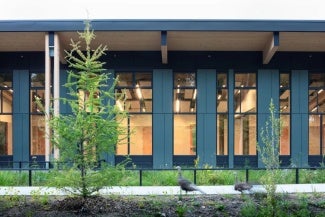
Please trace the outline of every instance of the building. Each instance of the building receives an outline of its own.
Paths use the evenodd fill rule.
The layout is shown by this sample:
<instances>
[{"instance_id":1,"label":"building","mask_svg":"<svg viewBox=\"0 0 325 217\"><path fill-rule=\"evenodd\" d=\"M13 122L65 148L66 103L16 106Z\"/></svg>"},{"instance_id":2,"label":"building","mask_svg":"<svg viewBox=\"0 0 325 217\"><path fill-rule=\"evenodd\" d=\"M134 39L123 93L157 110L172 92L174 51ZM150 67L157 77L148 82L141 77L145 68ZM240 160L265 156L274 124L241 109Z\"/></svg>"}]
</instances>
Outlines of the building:
<instances>
[{"instance_id":1,"label":"building","mask_svg":"<svg viewBox=\"0 0 325 217\"><path fill-rule=\"evenodd\" d=\"M211 166L232 168L245 166L258 167L262 166L255 146L260 137L260 131L269 115L269 103L272 98L279 112L283 125L280 148L282 166L319 166L324 159L325 149L325 21L295 20L92 20L92 26L97 36L94 45L107 44L110 49L104 59L107 63L106 68L115 76L119 75L120 81L116 90L127 89L128 101L124 106L119 101L115 103L123 109L128 109L131 115L124 124L135 131L124 144L118 145L115 156L105 156L108 162L118 163L128 154L138 167L168 168L178 164L193 165L196 158L201 165L207 164ZM66 91L62 85L65 83L67 66L64 60L64 50L69 49L70 38L77 39L77 31L83 31L84 25L83 20L33 20L17 21L0 21L0 161L29 161L33 159L39 161L49 160L54 153L49 149L49 142L44 137L47 128L42 115L33 100L35 96L41 97L47 109L52 105L55 112L65 113L69 109L56 101L50 104L50 98L65 97Z\"/></svg>"}]
</instances>

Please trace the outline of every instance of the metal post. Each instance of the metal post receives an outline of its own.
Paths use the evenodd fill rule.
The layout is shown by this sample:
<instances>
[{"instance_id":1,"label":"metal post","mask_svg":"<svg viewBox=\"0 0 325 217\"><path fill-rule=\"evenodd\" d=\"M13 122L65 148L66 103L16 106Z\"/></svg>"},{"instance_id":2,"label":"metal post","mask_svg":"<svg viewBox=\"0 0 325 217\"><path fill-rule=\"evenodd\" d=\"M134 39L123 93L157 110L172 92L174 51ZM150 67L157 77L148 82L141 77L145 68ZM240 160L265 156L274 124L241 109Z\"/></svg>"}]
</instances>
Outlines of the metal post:
<instances>
[{"instance_id":1,"label":"metal post","mask_svg":"<svg viewBox=\"0 0 325 217\"><path fill-rule=\"evenodd\" d=\"M33 170L29 169L29 186L32 186L32 171Z\"/></svg>"},{"instance_id":2,"label":"metal post","mask_svg":"<svg viewBox=\"0 0 325 217\"><path fill-rule=\"evenodd\" d=\"M249 178L249 169L246 168L246 182L248 182Z\"/></svg>"},{"instance_id":3,"label":"metal post","mask_svg":"<svg viewBox=\"0 0 325 217\"><path fill-rule=\"evenodd\" d=\"M197 172L195 168L194 170L194 184L196 184L196 176Z\"/></svg>"},{"instance_id":4,"label":"metal post","mask_svg":"<svg viewBox=\"0 0 325 217\"><path fill-rule=\"evenodd\" d=\"M142 169L139 170L140 182L140 186L142 186Z\"/></svg>"},{"instance_id":5,"label":"metal post","mask_svg":"<svg viewBox=\"0 0 325 217\"><path fill-rule=\"evenodd\" d=\"M299 169L298 168L294 169L296 170L295 177L296 175L296 184L299 184Z\"/></svg>"}]
</instances>

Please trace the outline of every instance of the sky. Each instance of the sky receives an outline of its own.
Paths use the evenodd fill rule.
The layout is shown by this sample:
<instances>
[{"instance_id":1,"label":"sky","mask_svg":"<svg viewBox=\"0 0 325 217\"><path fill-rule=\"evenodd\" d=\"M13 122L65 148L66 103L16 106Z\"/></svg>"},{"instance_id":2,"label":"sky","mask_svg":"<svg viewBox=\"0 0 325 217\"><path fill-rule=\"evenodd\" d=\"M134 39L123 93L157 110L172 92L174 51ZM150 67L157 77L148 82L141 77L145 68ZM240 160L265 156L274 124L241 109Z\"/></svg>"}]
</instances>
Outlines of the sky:
<instances>
[{"instance_id":1,"label":"sky","mask_svg":"<svg viewBox=\"0 0 325 217\"><path fill-rule=\"evenodd\" d=\"M0 9L0 20L35 20L80 19L244 19L267 20L325 20L325 0L161 0L65 0L3 0Z\"/></svg>"}]
</instances>

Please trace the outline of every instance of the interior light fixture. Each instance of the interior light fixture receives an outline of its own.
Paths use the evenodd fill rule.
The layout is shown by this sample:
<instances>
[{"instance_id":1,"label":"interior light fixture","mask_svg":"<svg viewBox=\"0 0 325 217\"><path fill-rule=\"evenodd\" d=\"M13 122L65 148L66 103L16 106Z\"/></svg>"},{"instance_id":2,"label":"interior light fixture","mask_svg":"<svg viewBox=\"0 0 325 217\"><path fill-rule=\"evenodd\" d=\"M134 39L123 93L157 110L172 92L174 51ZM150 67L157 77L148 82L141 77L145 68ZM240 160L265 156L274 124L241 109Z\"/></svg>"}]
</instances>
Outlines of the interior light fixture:
<instances>
[{"instance_id":1,"label":"interior light fixture","mask_svg":"<svg viewBox=\"0 0 325 217\"><path fill-rule=\"evenodd\" d=\"M322 93L323 91L323 89L320 89L318 92L318 94Z\"/></svg>"},{"instance_id":2,"label":"interior light fixture","mask_svg":"<svg viewBox=\"0 0 325 217\"><path fill-rule=\"evenodd\" d=\"M195 100L197 95L197 90L195 89L194 88L193 95L192 99Z\"/></svg>"},{"instance_id":3,"label":"interior light fixture","mask_svg":"<svg viewBox=\"0 0 325 217\"><path fill-rule=\"evenodd\" d=\"M195 100L191 100L190 105L190 111L193 112L194 112L195 106Z\"/></svg>"},{"instance_id":4,"label":"interior light fixture","mask_svg":"<svg viewBox=\"0 0 325 217\"><path fill-rule=\"evenodd\" d=\"M310 111L313 112L317 110L317 106L316 106Z\"/></svg>"},{"instance_id":5,"label":"interior light fixture","mask_svg":"<svg viewBox=\"0 0 325 217\"><path fill-rule=\"evenodd\" d=\"M146 110L145 106L145 102L142 98L142 100L140 100L140 110L143 112L147 111Z\"/></svg>"},{"instance_id":6,"label":"interior light fixture","mask_svg":"<svg viewBox=\"0 0 325 217\"><path fill-rule=\"evenodd\" d=\"M181 100L177 99L176 98L175 107L176 112L179 112L180 110L180 101Z\"/></svg>"},{"instance_id":7,"label":"interior light fixture","mask_svg":"<svg viewBox=\"0 0 325 217\"><path fill-rule=\"evenodd\" d=\"M136 92L139 100L140 99L141 100L143 98L139 84L136 84Z\"/></svg>"}]
</instances>

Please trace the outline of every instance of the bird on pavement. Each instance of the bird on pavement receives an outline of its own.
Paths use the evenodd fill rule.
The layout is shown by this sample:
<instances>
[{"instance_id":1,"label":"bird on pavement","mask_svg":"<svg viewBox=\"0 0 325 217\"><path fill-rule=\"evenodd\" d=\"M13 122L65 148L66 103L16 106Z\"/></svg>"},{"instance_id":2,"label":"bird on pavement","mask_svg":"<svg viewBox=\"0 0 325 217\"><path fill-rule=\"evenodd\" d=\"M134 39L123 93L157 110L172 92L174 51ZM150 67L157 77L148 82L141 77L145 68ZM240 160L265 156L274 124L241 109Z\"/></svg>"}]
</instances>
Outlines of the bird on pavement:
<instances>
[{"instance_id":1,"label":"bird on pavement","mask_svg":"<svg viewBox=\"0 0 325 217\"><path fill-rule=\"evenodd\" d=\"M237 173L235 175L235 183L234 190L239 191L242 193L245 191L250 191L252 188L254 186L246 182L238 182Z\"/></svg>"},{"instance_id":2,"label":"bird on pavement","mask_svg":"<svg viewBox=\"0 0 325 217\"><path fill-rule=\"evenodd\" d=\"M178 183L181 189L185 191L186 193L190 191L198 191L202 193L203 194L207 194L190 181L182 177L181 168L182 167L178 166L175 168L178 169Z\"/></svg>"}]
</instances>

